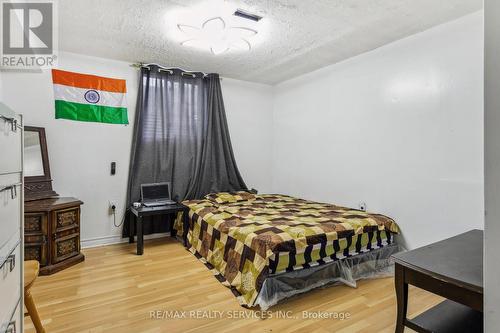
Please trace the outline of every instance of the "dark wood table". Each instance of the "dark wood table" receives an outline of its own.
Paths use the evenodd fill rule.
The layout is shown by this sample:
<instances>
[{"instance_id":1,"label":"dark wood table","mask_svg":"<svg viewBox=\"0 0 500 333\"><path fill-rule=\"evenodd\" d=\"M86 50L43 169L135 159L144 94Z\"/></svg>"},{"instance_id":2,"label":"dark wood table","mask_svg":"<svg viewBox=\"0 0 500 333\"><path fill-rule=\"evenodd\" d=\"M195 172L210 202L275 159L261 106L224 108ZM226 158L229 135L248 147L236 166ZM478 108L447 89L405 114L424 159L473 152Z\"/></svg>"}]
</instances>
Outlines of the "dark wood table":
<instances>
[{"instance_id":1,"label":"dark wood table","mask_svg":"<svg viewBox=\"0 0 500 333\"><path fill-rule=\"evenodd\" d=\"M137 231L137 255L142 255L144 251L143 217L147 216L175 214L179 212L183 212L183 241L186 246L186 242L188 227L188 218L189 208L179 203L174 204L154 207L145 207L143 206L139 208L131 207L130 211L132 214L130 221L129 234L129 243L134 243L135 228ZM170 220L170 230L172 238L176 236L176 230L174 230L173 225L175 221L175 217Z\"/></svg>"},{"instance_id":2,"label":"dark wood table","mask_svg":"<svg viewBox=\"0 0 500 333\"><path fill-rule=\"evenodd\" d=\"M394 255L395 265L395 285L397 297L397 314L396 333L402 333L405 326L419 332L451 332L455 333L466 332L478 333L483 332L483 232L479 230L473 230L466 233L410 251ZM410 284L448 299L418 316L412 319L407 319L408 285Z\"/></svg>"}]
</instances>

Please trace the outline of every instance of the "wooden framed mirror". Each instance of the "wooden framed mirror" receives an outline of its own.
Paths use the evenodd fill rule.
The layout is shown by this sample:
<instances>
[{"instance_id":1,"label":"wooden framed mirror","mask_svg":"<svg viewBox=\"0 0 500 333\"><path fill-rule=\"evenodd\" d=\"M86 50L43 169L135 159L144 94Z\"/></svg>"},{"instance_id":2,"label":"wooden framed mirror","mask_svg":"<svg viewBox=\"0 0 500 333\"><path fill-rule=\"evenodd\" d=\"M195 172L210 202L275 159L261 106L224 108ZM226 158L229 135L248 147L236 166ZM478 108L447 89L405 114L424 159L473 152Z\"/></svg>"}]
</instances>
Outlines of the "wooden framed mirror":
<instances>
[{"instance_id":1,"label":"wooden framed mirror","mask_svg":"<svg viewBox=\"0 0 500 333\"><path fill-rule=\"evenodd\" d=\"M52 182L48 154L47 143L45 133L45 129L42 127L24 126L24 175L25 201L44 199L59 196L52 188Z\"/></svg>"}]
</instances>

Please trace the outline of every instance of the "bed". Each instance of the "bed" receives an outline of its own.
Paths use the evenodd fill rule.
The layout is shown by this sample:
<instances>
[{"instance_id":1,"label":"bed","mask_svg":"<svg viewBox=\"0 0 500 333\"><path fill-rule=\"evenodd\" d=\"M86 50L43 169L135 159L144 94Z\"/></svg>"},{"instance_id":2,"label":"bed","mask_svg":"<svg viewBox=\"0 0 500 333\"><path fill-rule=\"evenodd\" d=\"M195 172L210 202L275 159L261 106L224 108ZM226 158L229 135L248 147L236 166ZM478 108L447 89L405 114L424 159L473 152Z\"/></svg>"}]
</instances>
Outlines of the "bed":
<instances>
[{"instance_id":1,"label":"bed","mask_svg":"<svg viewBox=\"0 0 500 333\"><path fill-rule=\"evenodd\" d=\"M315 202L283 195L265 194L258 195L246 192L208 194L203 200L191 200L182 202L190 208L188 219L178 218L175 224L176 234L184 234L186 247L214 273L215 277L232 291L242 306L250 307L259 305L261 309L266 309L283 299L334 282L341 282L354 286L357 279L381 275L390 265L389 256L399 251L393 236L400 231L394 220L386 216L334 205Z\"/></svg>"}]
</instances>

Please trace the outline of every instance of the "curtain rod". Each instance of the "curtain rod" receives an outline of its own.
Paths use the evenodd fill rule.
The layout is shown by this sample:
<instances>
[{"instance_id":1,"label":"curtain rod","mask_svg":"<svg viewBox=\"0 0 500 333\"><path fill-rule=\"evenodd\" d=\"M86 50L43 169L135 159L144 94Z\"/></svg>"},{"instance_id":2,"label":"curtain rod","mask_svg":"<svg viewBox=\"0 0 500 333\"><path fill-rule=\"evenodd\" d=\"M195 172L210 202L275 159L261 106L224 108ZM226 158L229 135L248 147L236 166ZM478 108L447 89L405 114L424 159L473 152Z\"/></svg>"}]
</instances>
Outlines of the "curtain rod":
<instances>
[{"instance_id":1,"label":"curtain rod","mask_svg":"<svg viewBox=\"0 0 500 333\"><path fill-rule=\"evenodd\" d=\"M160 72L162 71L170 73L168 74L173 74L173 70L177 69L181 71L181 75L186 76L196 77L196 73L201 73L205 77L209 75L209 74L204 72L198 71L190 71L177 67L168 67L160 65L156 63L134 63L129 66L136 68L146 68L150 70L150 66L158 66ZM220 81L221 80L223 79L219 77Z\"/></svg>"}]
</instances>

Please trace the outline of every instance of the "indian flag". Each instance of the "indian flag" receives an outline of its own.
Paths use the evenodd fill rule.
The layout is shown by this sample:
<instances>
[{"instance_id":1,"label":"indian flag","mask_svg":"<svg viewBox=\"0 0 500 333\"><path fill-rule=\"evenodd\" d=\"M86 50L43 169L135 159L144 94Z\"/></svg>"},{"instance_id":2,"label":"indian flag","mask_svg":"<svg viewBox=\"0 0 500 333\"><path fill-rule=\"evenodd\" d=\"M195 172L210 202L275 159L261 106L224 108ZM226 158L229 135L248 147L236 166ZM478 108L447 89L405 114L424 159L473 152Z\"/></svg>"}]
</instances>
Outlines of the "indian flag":
<instances>
[{"instance_id":1,"label":"indian flag","mask_svg":"<svg viewBox=\"0 0 500 333\"><path fill-rule=\"evenodd\" d=\"M126 102L126 81L121 79L116 79L52 69L52 73L55 101L56 119L62 118L81 121L111 123L118 124L128 124L128 120Z\"/></svg>"}]
</instances>

